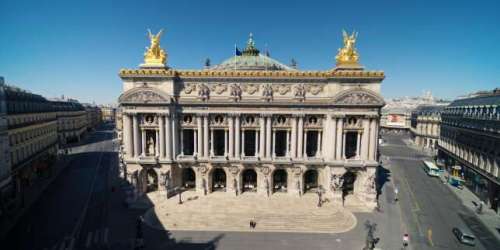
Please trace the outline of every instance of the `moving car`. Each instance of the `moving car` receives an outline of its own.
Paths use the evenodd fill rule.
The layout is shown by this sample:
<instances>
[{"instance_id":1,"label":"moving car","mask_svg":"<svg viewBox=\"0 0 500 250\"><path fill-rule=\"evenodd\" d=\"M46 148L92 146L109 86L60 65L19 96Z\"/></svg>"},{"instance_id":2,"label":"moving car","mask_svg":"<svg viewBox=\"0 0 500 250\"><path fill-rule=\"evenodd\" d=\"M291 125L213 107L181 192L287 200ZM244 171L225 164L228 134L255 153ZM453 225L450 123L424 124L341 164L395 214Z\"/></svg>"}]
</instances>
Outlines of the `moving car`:
<instances>
[{"instance_id":1,"label":"moving car","mask_svg":"<svg viewBox=\"0 0 500 250\"><path fill-rule=\"evenodd\" d=\"M475 246L475 237L469 232L463 229L462 229L455 227L452 230L453 233L462 244L470 245L471 246Z\"/></svg>"}]
</instances>

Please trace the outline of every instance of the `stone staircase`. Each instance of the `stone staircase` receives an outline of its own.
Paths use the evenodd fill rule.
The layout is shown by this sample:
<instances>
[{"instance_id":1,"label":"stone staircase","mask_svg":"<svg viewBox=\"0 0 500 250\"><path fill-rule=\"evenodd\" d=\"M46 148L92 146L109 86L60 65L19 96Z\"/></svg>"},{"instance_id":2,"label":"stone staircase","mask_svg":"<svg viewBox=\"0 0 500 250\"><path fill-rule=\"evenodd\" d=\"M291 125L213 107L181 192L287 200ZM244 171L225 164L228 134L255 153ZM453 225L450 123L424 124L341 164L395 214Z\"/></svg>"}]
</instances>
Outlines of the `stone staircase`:
<instances>
[{"instance_id":1,"label":"stone staircase","mask_svg":"<svg viewBox=\"0 0 500 250\"><path fill-rule=\"evenodd\" d=\"M158 229L179 230L224 231L251 231L336 233L346 232L354 228L356 224L356 218L350 211L330 202L325 203L322 207L317 208L317 195L309 194L299 197L283 194L276 194L270 197L263 197L254 193L245 193L237 197L231 196L226 193L213 193L206 196L200 196L193 192L183 192L183 204L179 205L177 196L166 199L160 194L150 194L150 199L157 205L148 211L144 217L147 224ZM254 220L258 225L252 230L249 225L250 220Z\"/></svg>"}]
</instances>

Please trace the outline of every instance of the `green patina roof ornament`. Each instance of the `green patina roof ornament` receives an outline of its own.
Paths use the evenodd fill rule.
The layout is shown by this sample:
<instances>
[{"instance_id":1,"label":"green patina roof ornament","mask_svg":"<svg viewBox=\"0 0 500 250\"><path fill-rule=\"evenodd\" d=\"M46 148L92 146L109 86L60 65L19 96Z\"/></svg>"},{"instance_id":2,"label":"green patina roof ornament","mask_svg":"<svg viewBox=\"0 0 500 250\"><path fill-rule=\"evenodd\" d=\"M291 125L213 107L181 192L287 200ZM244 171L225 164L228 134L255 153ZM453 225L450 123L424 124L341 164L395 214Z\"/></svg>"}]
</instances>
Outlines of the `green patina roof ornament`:
<instances>
[{"instance_id":1,"label":"green patina roof ornament","mask_svg":"<svg viewBox=\"0 0 500 250\"><path fill-rule=\"evenodd\" d=\"M249 35L249 38L247 42L247 46L242 53L245 56L258 56L260 52L255 46L255 43L253 39L253 35L251 32Z\"/></svg>"}]
</instances>

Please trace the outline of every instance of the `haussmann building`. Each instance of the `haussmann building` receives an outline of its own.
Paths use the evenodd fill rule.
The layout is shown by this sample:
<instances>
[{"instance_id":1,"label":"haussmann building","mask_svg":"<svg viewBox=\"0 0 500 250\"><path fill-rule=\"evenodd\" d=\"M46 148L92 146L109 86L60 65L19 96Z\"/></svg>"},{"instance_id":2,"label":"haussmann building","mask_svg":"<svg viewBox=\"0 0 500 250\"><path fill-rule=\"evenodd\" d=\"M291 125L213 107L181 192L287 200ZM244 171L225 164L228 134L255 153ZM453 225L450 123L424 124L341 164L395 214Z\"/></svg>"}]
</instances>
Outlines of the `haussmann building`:
<instances>
[{"instance_id":1,"label":"haussmann building","mask_svg":"<svg viewBox=\"0 0 500 250\"><path fill-rule=\"evenodd\" d=\"M367 71L358 63L359 57L355 48L356 34L343 33L343 47L338 50L335 67L325 71L302 71L287 65L259 52L251 35L244 50L219 64L198 70L184 70L171 68L166 65L167 54L160 46L160 33L156 35L149 33L151 45L146 50L143 64L137 69L123 69L118 73L123 82L123 92L119 98L123 122L123 160L127 177L141 193L162 189L171 194L179 190L191 189L203 195L209 195L213 192L226 192L228 196L243 195L247 192L254 192L258 195L269 196L277 192L300 196L308 192L324 191L327 196L337 201L342 197L356 199L373 208L376 203L376 171L378 164L378 137L380 114L384 101L380 94L381 83L385 77L382 71Z\"/></svg>"}]
</instances>

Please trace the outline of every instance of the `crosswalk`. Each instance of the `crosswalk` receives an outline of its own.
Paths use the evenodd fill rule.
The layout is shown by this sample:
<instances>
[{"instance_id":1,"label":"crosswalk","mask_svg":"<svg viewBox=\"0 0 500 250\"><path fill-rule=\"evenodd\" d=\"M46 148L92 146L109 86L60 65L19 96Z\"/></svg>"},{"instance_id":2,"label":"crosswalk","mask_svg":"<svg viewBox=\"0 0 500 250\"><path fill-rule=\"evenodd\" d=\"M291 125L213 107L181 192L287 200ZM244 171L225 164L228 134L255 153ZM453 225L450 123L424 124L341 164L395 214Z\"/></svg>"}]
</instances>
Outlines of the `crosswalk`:
<instances>
[{"instance_id":1,"label":"crosswalk","mask_svg":"<svg viewBox=\"0 0 500 250\"><path fill-rule=\"evenodd\" d=\"M75 246L76 243L74 238L68 237L61 241L56 243L52 247L48 248L44 248L43 250L64 250L87 249L102 249L100 248L109 245L109 228L101 228L93 231L88 231L84 238L79 241L78 246Z\"/></svg>"},{"instance_id":2,"label":"crosswalk","mask_svg":"<svg viewBox=\"0 0 500 250\"><path fill-rule=\"evenodd\" d=\"M104 246L108 245L109 235L109 228L104 228L100 229L97 229L94 231L87 232L84 243L84 248L86 249L99 246Z\"/></svg>"},{"instance_id":3,"label":"crosswalk","mask_svg":"<svg viewBox=\"0 0 500 250\"><path fill-rule=\"evenodd\" d=\"M44 248L44 250L73 250L74 248L75 243L75 239L71 237L66 237L65 239L59 242L58 242L50 248Z\"/></svg>"}]
</instances>

